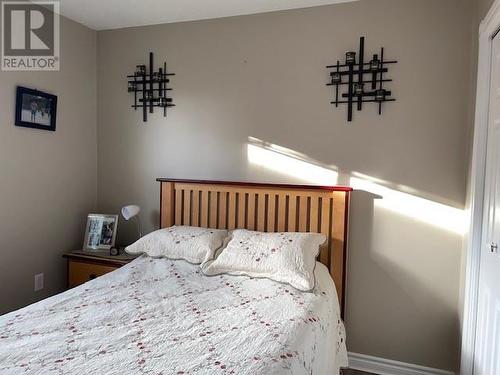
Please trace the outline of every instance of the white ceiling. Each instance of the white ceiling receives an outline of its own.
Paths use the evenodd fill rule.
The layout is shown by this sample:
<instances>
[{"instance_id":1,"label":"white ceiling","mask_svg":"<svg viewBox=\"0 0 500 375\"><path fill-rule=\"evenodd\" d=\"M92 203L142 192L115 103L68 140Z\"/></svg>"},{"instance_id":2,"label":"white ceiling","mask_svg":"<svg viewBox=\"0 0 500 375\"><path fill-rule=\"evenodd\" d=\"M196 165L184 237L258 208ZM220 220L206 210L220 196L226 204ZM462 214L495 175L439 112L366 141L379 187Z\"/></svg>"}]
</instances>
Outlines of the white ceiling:
<instances>
[{"instance_id":1,"label":"white ceiling","mask_svg":"<svg viewBox=\"0 0 500 375\"><path fill-rule=\"evenodd\" d=\"M61 14L93 29L100 30L186 21L224 17L239 15L261 13L289 9L303 8L352 1L356 0L60 0Z\"/></svg>"}]
</instances>

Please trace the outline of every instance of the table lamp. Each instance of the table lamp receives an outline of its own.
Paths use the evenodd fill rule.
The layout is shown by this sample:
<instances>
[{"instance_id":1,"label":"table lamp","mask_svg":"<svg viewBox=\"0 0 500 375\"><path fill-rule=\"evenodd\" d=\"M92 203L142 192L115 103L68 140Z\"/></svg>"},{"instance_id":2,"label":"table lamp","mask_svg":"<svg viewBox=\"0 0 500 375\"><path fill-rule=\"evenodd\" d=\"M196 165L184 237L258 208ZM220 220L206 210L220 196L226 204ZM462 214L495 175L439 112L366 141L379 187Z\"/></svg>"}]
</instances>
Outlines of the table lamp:
<instances>
[{"instance_id":1,"label":"table lamp","mask_svg":"<svg viewBox=\"0 0 500 375\"><path fill-rule=\"evenodd\" d=\"M139 237L142 237L142 233L140 221L139 217L140 207L137 205L126 205L128 206L124 206L121 210L121 213L123 217L126 221L128 221L133 218L135 218L137 222L139 234Z\"/></svg>"}]
</instances>

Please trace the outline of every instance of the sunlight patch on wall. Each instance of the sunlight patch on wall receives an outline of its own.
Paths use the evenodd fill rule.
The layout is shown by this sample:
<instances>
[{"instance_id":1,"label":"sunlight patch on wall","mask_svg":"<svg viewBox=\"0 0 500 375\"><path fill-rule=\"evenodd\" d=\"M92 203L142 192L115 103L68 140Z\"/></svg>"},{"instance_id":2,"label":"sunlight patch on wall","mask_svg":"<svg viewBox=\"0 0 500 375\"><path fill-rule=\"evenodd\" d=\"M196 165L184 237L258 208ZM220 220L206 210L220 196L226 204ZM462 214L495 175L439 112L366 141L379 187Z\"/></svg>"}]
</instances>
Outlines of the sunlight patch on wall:
<instances>
[{"instance_id":1,"label":"sunlight patch on wall","mask_svg":"<svg viewBox=\"0 0 500 375\"><path fill-rule=\"evenodd\" d=\"M375 199L374 203L376 207L380 207L434 226L462 235L465 233L467 226L467 218L465 210L453 207L392 189L368 180L356 177L350 177L350 186L355 189L366 191L381 197L380 199Z\"/></svg>"},{"instance_id":2,"label":"sunlight patch on wall","mask_svg":"<svg viewBox=\"0 0 500 375\"><path fill-rule=\"evenodd\" d=\"M297 178L309 183L329 186L337 184L338 178L338 173L334 171L299 159L280 152L252 144L247 144L247 156L250 163L284 174Z\"/></svg>"}]
</instances>

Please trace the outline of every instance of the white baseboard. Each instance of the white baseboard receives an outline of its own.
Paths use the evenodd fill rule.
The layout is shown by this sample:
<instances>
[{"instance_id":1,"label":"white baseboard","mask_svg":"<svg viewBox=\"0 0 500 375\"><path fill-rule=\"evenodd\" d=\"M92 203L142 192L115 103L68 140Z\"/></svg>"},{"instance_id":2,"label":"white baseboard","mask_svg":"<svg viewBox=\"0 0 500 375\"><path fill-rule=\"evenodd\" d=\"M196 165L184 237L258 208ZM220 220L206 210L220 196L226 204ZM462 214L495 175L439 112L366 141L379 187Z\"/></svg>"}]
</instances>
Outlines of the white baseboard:
<instances>
[{"instance_id":1,"label":"white baseboard","mask_svg":"<svg viewBox=\"0 0 500 375\"><path fill-rule=\"evenodd\" d=\"M438 369L407 363L387 359L361 354L349 352L348 354L349 362L349 368L373 373L381 375L455 375L454 372Z\"/></svg>"}]
</instances>

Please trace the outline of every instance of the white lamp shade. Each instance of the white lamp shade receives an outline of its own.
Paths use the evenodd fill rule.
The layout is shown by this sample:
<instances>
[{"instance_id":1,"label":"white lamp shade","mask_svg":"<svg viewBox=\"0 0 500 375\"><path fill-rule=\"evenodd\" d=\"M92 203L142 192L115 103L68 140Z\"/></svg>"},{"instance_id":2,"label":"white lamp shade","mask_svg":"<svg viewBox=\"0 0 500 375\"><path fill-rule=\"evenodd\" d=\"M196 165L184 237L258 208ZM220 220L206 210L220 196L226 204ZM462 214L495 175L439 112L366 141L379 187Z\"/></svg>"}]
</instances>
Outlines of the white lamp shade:
<instances>
[{"instance_id":1,"label":"white lamp shade","mask_svg":"<svg viewBox=\"0 0 500 375\"><path fill-rule=\"evenodd\" d=\"M127 221L139 214L140 210L140 207L137 205L129 205L127 206L126 206L121 209L121 213L125 220L127 220Z\"/></svg>"}]
</instances>

